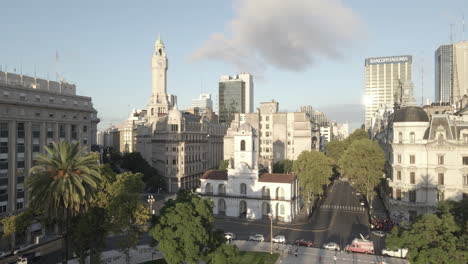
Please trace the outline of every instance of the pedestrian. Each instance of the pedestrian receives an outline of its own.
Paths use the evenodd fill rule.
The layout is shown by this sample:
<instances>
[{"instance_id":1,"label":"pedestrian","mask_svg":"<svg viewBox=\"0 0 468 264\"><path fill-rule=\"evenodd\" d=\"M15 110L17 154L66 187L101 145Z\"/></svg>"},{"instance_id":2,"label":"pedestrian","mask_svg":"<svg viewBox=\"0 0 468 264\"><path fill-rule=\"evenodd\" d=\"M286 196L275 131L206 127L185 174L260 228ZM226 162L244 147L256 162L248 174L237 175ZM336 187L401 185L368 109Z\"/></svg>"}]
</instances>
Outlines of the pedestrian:
<instances>
[{"instance_id":1,"label":"pedestrian","mask_svg":"<svg viewBox=\"0 0 468 264\"><path fill-rule=\"evenodd\" d=\"M298 247L296 247L295 252L295 257L297 257L298 253Z\"/></svg>"}]
</instances>

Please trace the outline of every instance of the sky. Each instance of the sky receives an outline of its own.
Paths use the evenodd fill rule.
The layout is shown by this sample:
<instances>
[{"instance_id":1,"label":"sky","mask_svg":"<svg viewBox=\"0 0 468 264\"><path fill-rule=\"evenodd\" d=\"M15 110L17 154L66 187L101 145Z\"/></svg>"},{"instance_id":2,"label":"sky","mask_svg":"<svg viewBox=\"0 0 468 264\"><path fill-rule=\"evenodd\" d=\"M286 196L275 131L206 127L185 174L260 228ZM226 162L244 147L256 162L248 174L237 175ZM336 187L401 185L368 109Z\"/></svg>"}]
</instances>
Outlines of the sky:
<instances>
[{"instance_id":1,"label":"sky","mask_svg":"<svg viewBox=\"0 0 468 264\"><path fill-rule=\"evenodd\" d=\"M261 102L277 100L282 111L296 111L300 105L311 105L339 122L349 122L352 128L360 127L364 120L363 96L364 92L364 58L371 57L405 55L413 55L413 80L417 102L422 102L422 98L434 99L434 52L438 46L463 40L462 20L463 14L468 18L468 1L464 0L395 0L389 1L355 0L342 1L334 0L175 0L167 1L151 0L53 1L49 0L33 1L16 0L1 3L0 67L4 70L54 80L59 78L75 84L79 95L90 96L101 120L98 128L102 129L125 120L133 108L145 109L151 93L151 58L158 33L164 42L169 62L167 92L178 96L178 108L185 109L201 93L211 93L217 106L218 82L221 75L235 75L241 72L253 73L255 108Z\"/></svg>"}]
</instances>

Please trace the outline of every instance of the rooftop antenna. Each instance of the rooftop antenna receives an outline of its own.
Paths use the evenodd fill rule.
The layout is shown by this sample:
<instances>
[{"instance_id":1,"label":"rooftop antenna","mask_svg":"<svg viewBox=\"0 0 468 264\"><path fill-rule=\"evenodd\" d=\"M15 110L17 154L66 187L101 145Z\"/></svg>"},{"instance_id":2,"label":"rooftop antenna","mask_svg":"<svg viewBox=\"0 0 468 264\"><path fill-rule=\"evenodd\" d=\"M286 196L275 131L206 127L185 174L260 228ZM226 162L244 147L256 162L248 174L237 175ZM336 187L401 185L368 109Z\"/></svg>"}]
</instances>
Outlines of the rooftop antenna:
<instances>
[{"instance_id":1,"label":"rooftop antenna","mask_svg":"<svg viewBox=\"0 0 468 264\"><path fill-rule=\"evenodd\" d=\"M421 63L421 88L422 92L421 97L421 104L423 107L424 103L424 56L422 56Z\"/></svg>"}]
</instances>

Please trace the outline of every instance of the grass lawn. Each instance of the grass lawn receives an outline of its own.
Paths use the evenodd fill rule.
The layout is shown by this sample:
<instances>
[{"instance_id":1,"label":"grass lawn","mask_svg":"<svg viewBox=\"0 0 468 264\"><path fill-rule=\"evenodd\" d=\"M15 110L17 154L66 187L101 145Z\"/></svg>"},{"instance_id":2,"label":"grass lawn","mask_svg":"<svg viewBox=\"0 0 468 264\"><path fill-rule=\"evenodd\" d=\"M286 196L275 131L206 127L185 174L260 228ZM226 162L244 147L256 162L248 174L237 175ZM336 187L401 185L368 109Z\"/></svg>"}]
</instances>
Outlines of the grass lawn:
<instances>
[{"instance_id":1,"label":"grass lawn","mask_svg":"<svg viewBox=\"0 0 468 264\"><path fill-rule=\"evenodd\" d=\"M245 251L241 251L240 254L240 259L239 263L242 264L274 264L277 259L278 259L279 255L280 254L274 254L270 255L268 252L257 252ZM142 264L166 264L166 263L163 258L159 260L152 261L141 263Z\"/></svg>"}]
</instances>

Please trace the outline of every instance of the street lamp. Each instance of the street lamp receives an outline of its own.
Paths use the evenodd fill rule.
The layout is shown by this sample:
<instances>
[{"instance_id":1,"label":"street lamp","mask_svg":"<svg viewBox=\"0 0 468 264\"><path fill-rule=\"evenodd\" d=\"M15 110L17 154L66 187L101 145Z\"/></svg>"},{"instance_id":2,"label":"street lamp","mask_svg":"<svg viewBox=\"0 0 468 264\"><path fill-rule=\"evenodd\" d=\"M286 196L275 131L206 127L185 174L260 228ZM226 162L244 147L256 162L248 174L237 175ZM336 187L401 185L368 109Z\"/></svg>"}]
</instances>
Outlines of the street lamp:
<instances>
[{"instance_id":1,"label":"street lamp","mask_svg":"<svg viewBox=\"0 0 468 264\"><path fill-rule=\"evenodd\" d=\"M273 234L273 225L272 227L273 215L270 213L268 213L268 217L269 215L271 225L269 226L271 227L270 230L270 254L273 254L273 240L272 242Z\"/></svg>"},{"instance_id":2,"label":"street lamp","mask_svg":"<svg viewBox=\"0 0 468 264\"><path fill-rule=\"evenodd\" d=\"M147 201L150 207L150 214L154 214L153 205L155 203L155 199L154 199L153 195L148 195L148 197Z\"/></svg>"}]
</instances>

